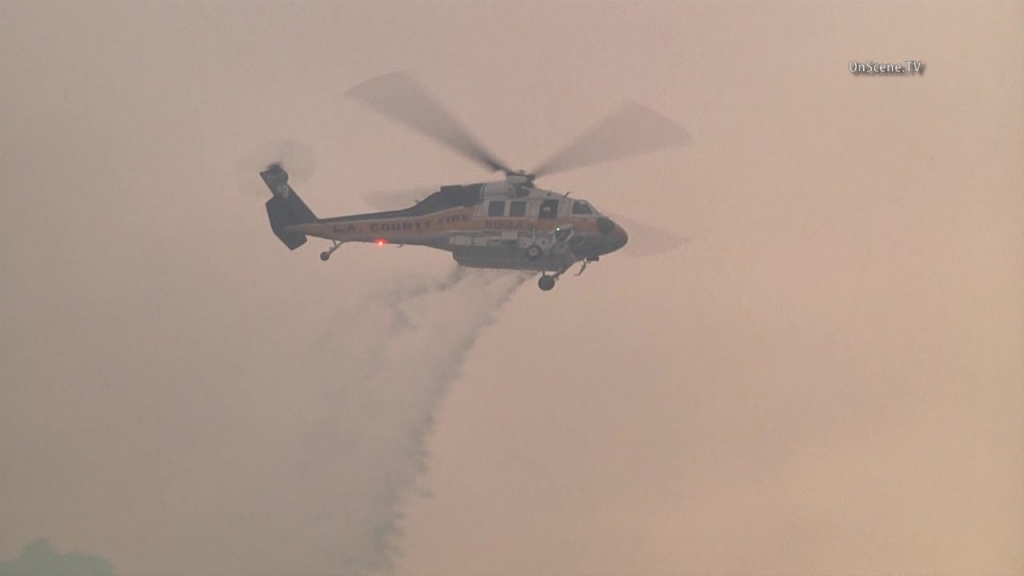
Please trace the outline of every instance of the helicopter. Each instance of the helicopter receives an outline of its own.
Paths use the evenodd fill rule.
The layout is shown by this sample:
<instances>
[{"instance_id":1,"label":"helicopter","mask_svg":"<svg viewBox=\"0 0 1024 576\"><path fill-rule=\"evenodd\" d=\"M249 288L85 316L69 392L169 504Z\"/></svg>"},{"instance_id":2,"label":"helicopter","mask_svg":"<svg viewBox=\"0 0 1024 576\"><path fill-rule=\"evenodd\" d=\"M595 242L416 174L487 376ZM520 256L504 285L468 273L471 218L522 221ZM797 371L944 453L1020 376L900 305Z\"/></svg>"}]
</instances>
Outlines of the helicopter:
<instances>
[{"instance_id":1,"label":"helicopter","mask_svg":"<svg viewBox=\"0 0 1024 576\"><path fill-rule=\"evenodd\" d=\"M593 262L626 246L630 238L624 227L586 200L534 186L540 176L687 143L691 135L669 119L635 102L628 102L530 172L513 170L476 141L451 114L405 73L395 72L368 80L348 90L345 94L383 115L441 143L452 150L494 172L505 172L504 180L442 186L409 207L363 214L318 218L291 187L285 167L279 161L268 166L259 174L273 195L266 205L272 232L292 251L305 244L309 236L332 240L332 245L319 256L325 262L346 242L424 246L451 252L458 265L470 268L496 268L540 272L539 289L546 291L553 289L557 280L577 263L582 263L578 276Z\"/></svg>"}]
</instances>

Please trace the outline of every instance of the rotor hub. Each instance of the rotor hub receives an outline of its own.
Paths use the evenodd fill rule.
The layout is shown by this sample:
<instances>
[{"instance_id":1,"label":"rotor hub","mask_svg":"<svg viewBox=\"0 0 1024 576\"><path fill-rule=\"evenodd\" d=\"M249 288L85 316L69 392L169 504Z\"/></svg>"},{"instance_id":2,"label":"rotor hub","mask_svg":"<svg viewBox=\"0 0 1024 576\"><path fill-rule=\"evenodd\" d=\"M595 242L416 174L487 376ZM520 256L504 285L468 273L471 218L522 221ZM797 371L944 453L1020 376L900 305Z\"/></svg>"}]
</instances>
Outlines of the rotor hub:
<instances>
[{"instance_id":1,"label":"rotor hub","mask_svg":"<svg viewBox=\"0 0 1024 576\"><path fill-rule=\"evenodd\" d=\"M532 174L528 174L524 171L518 171L516 172L510 172L506 174L506 180L509 184L516 185L531 185L536 177Z\"/></svg>"}]
</instances>

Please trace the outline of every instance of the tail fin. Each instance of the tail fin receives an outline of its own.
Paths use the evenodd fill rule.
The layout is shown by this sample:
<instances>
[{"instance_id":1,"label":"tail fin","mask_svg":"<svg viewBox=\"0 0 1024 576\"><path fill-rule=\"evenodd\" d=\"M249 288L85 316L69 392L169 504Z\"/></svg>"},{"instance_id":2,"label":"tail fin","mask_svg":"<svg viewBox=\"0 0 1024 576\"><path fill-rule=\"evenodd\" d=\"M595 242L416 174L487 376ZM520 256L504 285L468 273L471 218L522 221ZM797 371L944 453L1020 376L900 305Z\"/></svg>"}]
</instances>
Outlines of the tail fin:
<instances>
[{"instance_id":1,"label":"tail fin","mask_svg":"<svg viewBox=\"0 0 1024 576\"><path fill-rule=\"evenodd\" d=\"M266 207L273 232L289 249L294 250L304 244L307 240L305 235L297 232L283 230L287 227L317 221L317 218L295 192L288 183L288 173L278 164L273 164L259 174L273 194L272 198L266 203Z\"/></svg>"}]
</instances>

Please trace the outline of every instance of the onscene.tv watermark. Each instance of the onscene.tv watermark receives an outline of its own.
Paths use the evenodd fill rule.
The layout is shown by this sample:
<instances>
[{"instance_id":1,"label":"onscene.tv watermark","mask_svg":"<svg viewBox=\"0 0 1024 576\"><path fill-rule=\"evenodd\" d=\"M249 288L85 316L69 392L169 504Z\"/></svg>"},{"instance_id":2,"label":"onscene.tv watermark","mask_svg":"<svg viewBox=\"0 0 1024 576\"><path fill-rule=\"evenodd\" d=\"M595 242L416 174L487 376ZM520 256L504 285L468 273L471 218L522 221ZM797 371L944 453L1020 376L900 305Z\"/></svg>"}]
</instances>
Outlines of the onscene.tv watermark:
<instances>
[{"instance_id":1,"label":"onscene.tv watermark","mask_svg":"<svg viewBox=\"0 0 1024 576\"><path fill-rule=\"evenodd\" d=\"M880 63L871 61L859 62L855 60L851 60L848 65L849 71L855 75L923 75L925 68L924 62L920 61L908 60L901 63Z\"/></svg>"}]
</instances>

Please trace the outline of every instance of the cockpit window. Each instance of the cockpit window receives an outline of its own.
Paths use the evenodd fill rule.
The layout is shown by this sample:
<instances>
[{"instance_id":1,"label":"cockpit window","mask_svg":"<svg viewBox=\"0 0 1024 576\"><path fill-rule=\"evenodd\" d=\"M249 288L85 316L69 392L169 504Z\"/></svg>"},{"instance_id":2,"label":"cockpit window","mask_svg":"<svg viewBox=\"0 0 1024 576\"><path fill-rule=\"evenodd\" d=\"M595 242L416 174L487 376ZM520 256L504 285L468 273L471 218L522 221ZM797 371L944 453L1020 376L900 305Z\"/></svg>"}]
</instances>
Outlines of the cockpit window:
<instances>
[{"instance_id":1,"label":"cockpit window","mask_svg":"<svg viewBox=\"0 0 1024 576\"><path fill-rule=\"evenodd\" d=\"M572 207L572 214L577 215L592 215L593 211L587 203L583 201L575 201Z\"/></svg>"}]
</instances>

